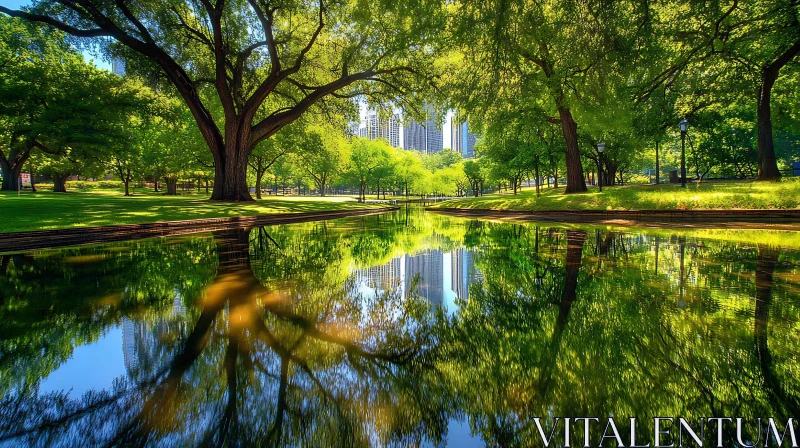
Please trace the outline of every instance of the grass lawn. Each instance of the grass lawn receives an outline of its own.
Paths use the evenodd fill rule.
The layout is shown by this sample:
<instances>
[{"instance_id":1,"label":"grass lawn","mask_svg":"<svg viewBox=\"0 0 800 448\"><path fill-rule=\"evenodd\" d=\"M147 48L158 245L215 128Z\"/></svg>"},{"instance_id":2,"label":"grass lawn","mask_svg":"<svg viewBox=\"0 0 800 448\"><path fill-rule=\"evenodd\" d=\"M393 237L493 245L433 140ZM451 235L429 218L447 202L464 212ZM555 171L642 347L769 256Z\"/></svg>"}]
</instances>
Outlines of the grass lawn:
<instances>
[{"instance_id":1,"label":"grass lawn","mask_svg":"<svg viewBox=\"0 0 800 448\"><path fill-rule=\"evenodd\" d=\"M250 203L219 203L209 201L205 194L173 196L165 196L160 194L144 193L125 198L119 190L89 190L85 192L74 191L63 194L48 192L31 193L25 192L18 196L16 192L0 192L0 232L30 231L34 230L172 221L224 217L247 216L264 214L337 210L368 207L349 197L321 197L267 196L261 200Z\"/></svg>"},{"instance_id":2,"label":"grass lawn","mask_svg":"<svg viewBox=\"0 0 800 448\"><path fill-rule=\"evenodd\" d=\"M671 209L787 209L800 207L800 179L789 178L778 182L726 181L708 182L687 185L685 190L678 185L638 185L606 187L600 193L596 187L591 187L588 193L564 195L564 188L554 189L542 188L541 197L537 197L533 188L527 188L516 195L510 194L495 194L474 198L466 198L447 201L436 204L433 208L462 208L510 210L628 210Z\"/></svg>"}]
</instances>

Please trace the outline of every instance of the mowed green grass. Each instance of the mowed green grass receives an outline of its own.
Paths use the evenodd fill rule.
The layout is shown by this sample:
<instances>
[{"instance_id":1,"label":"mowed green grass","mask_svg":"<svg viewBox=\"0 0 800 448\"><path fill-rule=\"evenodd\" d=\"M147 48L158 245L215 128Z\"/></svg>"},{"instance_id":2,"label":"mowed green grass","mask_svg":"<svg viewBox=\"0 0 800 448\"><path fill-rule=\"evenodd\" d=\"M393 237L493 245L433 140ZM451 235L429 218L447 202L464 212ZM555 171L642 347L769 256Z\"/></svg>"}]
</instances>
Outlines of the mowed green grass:
<instances>
[{"instance_id":1,"label":"mowed green grass","mask_svg":"<svg viewBox=\"0 0 800 448\"><path fill-rule=\"evenodd\" d=\"M323 211L362 208L372 206L359 203L351 197L312 197L274 196L250 203L222 203L209 201L205 194L172 196L148 193L124 197L121 191L113 190L73 191L63 194L48 192L24 192L18 196L16 192L0 192L0 233L37 230L172 221L282 213Z\"/></svg>"},{"instance_id":2,"label":"mowed green grass","mask_svg":"<svg viewBox=\"0 0 800 448\"><path fill-rule=\"evenodd\" d=\"M777 182L729 181L706 182L688 185L684 190L678 185L665 184L659 185L639 185L604 187L602 193L595 187L591 187L587 193L565 195L563 188L555 189L542 188L540 198L536 196L534 188L526 188L516 195L510 194L495 194L474 198L466 198L447 201L436 204L433 208L449 208L546 211L551 210L654 210L721 209L792 209L800 207L800 179L790 178Z\"/></svg>"}]
</instances>

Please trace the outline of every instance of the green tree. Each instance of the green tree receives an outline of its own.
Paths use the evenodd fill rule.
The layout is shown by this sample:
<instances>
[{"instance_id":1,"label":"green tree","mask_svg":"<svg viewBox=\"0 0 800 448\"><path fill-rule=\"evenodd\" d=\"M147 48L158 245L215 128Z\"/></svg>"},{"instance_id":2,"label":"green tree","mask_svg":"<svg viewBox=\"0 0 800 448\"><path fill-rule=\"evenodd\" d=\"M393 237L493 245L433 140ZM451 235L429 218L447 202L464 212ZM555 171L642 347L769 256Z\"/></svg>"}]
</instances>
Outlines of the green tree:
<instances>
[{"instance_id":1,"label":"green tree","mask_svg":"<svg viewBox=\"0 0 800 448\"><path fill-rule=\"evenodd\" d=\"M297 154L297 163L312 180L320 196L325 196L328 188L342 172L344 165L349 158L347 141L343 133L337 131L331 126L317 125L309 128L308 134Z\"/></svg>"},{"instance_id":2,"label":"green tree","mask_svg":"<svg viewBox=\"0 0 800 448\"><path fill-rule=\"evenodd\" d=\"M360 201L364 201L367 185L373 181L375 171L379 169L381 163L383 162L382 155L386 153L386 147L389 144L379 140L370 140L356 137L351 140L350 157L347 166L347 175L358 185Z\"/></svg>"},{"instance_id":3,"label":"green tree","mask_svg":"<svg viewBox=\"0 0 800 448\"><path fill-rule=\"evenodd\" d=\"M474 0L462 0L453 27L454 38L464 47L452 60L459 107L477 115L496 104L497 98L516 97L531 109L546 111L540 122L552 122L561 126L566 151L567 193L586 191L575 113L582 107L582 93L599 92L604 79L627 65L633 55L640 21L647 17L647 9L638 2L605 0L593 3L552 1L538 2L523 0L486 2Z\"/></svg>"},{"instance_id":4,"label":"green tree","mask_svg":"<svg viewBox=\"0 0 800 448\"><path fill-rule=\"evenodd\" d=\"M656 69L638 96L644 98L661 88L689 84L689 90L703 86L712 91L711 101L724 103L736 101L743 95L750 98L756 108L758 167L758 179L765 180L780 178L773 136L773 91L779 79L797 76L797 69L791 63L800 52L800 24L797 19L797 3L790 0L723 2L705 5L670 2L660 5L651 29L653 37L665 51L659 54L657 60L650 60L645 65Z\"/></svg>"},{"instance_id":5,"label":"green tree","mask_svg":"<svg viewBox=\"0 0 800 448\"><path fill-rule=\"evenodd\" d=\"M483 185L486 179L486 173L485 164L477 160L468 160L464 162L464 173L470 183L474 198L481 195L483 190Z\"/></svg>"},{"instance_id":6,"label":"green tree","mask_svg":"<svg viewBox=\"0 0 800 448\"><path fill-rule=\"evenodd\" d=\"M283 129L272 138L264 141L256 145L250 156L248 163L255 176L255 186L257 199L261 199L262 182L265 174L273 168L274 164L286 156L300 150L299 147L303 146L308 138L306 134L307 131L302 122L296 122ZM288 162L283 159L281 167L277 170L284 173L288 167Z\"/></svg>"},{"instance_id":7,"label":"green tree","mask_svg":"<svg viewBox=\"0 0 800 448\"><path fill-rule=\"evenodd\" d=\"M112 38L108 51L127 56L133 69L139 60L144 71L159 71L173 85L190 110L206 144L214 156L215 176L213 199L231 201L251 201L246 180L247 162L254 147L313 108L326 109L333 98L361 94L375 98L390 98L423 82L433 66L433 52L417 50L423 48L434 49L439 44L436 30L444 20L440 2L419 0L412 3L360 2L330 3L267 2L252 0L237 2L213 1L176 1L111 2L104 0L82 0L65 3L53 0L40 0L27 10L0 9L5 14L47 24L73 36L89 38ZM219 104L222 116L212 113L212 104ZM214 90L202 90L202 84L210 84Z\"/></svg>"},{"instance_id":8,"label":"green tree","mask_svg":"<svg viewBox=\"0 0 800 448\"><path fill-rule=\"evenodd\" d=\"M398 185L408 198L410 191L420 192L420 184L424 179L425 174L428 173L419 154L413 151L398 150L396 152L397 163L395 173Z\"/></svg>"},{"instance_id":9,"label":"green tree","mask_svg":"<svg viewBox=\"0 0 800 448\"><path fill-rule=\"evenodd\" d=\"M64 179L80 167L94 164L106 155L107 148L120 144L125 139L123 128L136 102L135 93L125 87L121 79L84 62L81 56L71 51L61 35L3 16L0 20L0 58L6 62L0 66L0 120L5 125L3 143L0 147L0 169L3 175L3 190L17 190L20 171L33 152L38 151L48 154L48 165L55 175L55 191L64 192Z\"/></svg>"}]
</instances>

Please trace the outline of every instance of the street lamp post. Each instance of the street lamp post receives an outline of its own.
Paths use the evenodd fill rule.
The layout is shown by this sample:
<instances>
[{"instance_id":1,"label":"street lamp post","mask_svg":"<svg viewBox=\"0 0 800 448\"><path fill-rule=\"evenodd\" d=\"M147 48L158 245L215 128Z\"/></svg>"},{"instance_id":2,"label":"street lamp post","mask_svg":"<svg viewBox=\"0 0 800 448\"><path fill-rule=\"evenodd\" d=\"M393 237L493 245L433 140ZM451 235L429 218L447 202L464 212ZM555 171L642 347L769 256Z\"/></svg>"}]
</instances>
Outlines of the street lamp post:
<instances>
[{"instance_id":1,"label":"street lamp post","mask_svg":"<svg viewBox=\"0 0 800 448\"><path fill-rule=\"evenodd\" d=\"M689 125L688 121L684 117L679 123L679 127L681 135L681 187L684 188L686 187L686 173L685 150L685 141L686 133L688 129Z\"/></svg>"},{"instance_id":2,"label":"street lamp post","mask_svg":"<svg viewBox=\"0 0 800 448\"><path fill-rule=\"evenodd\" d=\"M598 142L596 147L597 155L597 168L598 166L597 175L598 173L597 179L598 183L599 191L602 192L602 181L603 181L601 161L601 156L605 148L605 143L602 141Z\"/></svg>"}]
</instances>

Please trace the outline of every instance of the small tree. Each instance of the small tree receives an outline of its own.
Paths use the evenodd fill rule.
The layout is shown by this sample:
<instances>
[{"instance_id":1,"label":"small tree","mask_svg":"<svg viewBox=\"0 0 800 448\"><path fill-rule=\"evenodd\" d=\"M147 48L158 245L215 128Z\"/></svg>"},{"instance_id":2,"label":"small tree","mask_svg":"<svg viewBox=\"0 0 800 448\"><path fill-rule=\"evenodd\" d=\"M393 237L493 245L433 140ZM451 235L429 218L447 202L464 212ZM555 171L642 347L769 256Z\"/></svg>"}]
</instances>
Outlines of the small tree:
<instances>
[{"instance_id":1,"label":"small tree","mask_svg":"<svg viewBox=\"0 0 800 448\"><path fill-rule=\"evenodd\" d=\"M298 164L313 181L320 196L325 196L328 187L343 170L343 166L348 158L348 146L344 135L327 126L315 126L310 128L307 137L303 140L296 158Z\"/></svg>"}]
</instances>

